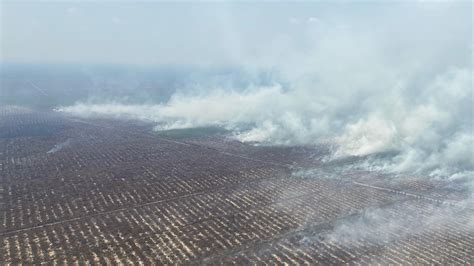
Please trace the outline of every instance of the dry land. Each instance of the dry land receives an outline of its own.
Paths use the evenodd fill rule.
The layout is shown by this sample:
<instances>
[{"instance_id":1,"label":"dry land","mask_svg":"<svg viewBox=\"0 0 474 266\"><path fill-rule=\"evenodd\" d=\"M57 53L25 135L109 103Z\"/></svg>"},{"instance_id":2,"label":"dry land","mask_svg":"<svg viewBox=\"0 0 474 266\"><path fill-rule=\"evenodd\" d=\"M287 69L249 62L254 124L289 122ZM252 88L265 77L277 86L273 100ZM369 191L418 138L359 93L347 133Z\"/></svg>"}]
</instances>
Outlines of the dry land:
<instances>
[{"instance_id":1,"label":"dry land","mask_svg":"<svg viewBox=\"0 0 474 266\"><path fill-rule=\"evenodd\" d=\"M239 264L349 264L354 265L379 264L474 264L474 212L472 206L465 206L465 200L469 195L464 186L451 182L420 177L397 177L349 168L352 159L330 162L321 160L327 152L321 147L275 147L250 145L228 139L218 134L160 134L150 130L150 125L138 122L101 119L79 119L52 112L42 112L19 107L0 107L0 261L1 265L18 264L51 264L74 265L99 264Z\"/></svg>"}]
</instances>

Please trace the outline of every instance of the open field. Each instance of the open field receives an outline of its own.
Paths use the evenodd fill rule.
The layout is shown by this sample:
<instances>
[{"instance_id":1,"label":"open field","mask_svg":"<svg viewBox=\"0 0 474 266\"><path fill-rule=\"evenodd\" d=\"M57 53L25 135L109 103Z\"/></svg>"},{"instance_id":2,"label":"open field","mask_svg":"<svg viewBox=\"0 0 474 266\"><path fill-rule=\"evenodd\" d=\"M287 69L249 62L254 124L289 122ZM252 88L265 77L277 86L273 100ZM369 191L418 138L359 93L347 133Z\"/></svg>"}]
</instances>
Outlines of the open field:
<instances>
[{"instance_id":1,"label":"open field","mask_svg":"<svg viewBox=\"0 0 474 266\"><path fill-rule=\"evenodd\" d=\"M153 133L148 125L132 121L78 119L58 114L8 106L0 108L0 142L1 264L62 264L66 265L103 264L235 264L244 265L252 263L301 264L315 263L364 265L368 263L395 264L474 264L474 211L472 206L459 206L469 194L463 187L441 180L431 180L420 177L394 178L380 174L353 170L340 170L351 161L326 163L321 159L326 153L323 148L250 146L221 136L192 136L176 138ZM314 171L304 175L294 174L308 169Z\"/></svg>"}]
</instances>

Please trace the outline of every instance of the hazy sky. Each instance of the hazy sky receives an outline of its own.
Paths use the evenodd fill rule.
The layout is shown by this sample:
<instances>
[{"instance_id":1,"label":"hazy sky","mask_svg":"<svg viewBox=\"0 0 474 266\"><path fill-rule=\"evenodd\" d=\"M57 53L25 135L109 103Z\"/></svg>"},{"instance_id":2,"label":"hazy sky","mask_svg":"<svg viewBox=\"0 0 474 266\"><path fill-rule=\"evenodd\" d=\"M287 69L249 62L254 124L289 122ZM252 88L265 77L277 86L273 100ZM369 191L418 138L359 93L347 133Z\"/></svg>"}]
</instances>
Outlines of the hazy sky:
<instances>
[{"instance_id":1,"label":"hazy sky","mask_svg":"<svg viewBox=\"0 0 474 266\"><path fill-rule=\"evenodd\" d=\"M469 43L458 38L470 39L472 31L472 7L470 1L436 4L424 1L419 2L411 1L395 3L356 2L336 3L324 2L291 4L259 3L163 3L152 1L138 3L111 1L1 1L1 62L44 62L53 63L64 62L142 64L230 64L262 62L271 65L274 59L284 57L287 50L306 52L330 32L336 32L342 36L356 32L358 36L377 35L378 40L395 49L414 48L427 48L433 42L456 42L463 46ZM459 47L465 56L466 47Z\"/></svg>"}]
</instances>

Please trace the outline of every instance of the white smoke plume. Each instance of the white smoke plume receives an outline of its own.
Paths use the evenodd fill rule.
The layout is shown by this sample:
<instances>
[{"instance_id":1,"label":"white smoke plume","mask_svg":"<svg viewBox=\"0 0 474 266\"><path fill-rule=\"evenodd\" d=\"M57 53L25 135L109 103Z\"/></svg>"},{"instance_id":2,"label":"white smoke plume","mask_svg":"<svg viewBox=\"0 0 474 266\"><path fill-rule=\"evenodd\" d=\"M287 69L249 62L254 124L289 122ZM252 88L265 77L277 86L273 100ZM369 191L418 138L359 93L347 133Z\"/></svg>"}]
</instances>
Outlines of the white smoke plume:
<instances>
[{"instance_id":1,"label":"white smoke plume","mask_svg":"<svg viewBox=\"0 0 474 266\"><path fill-rule=\"evenodd\" d=\"M69 146L70 146L71 142L71 140L69 137L66 141L56 144L53 148L46 152L49 154L52 153L55 153Z\"/></svg>"},{"instance_id":2,"label":"white smoke plume","mask_svg":"<svg viewBox=\"0 0 474 266\"><path fill-rule=\"evenodd\" d=\"M448 206L433 206L427 205L423 207L423 211L413 207L413 203L404 204L402 203L397 206L385 209L381 208L366 209L357 215L337 222L332 230L329 231L324 237L327 241L351 245L358 245L355 243L363 243L367 240L369 243L386 245L391 242L403 239L409 236L417 236L434 231L439 231L444 225L453 223L454 217L459 217L460 212L465 215L462 222L465 227L461 229L472 231L473 227L472 219L473 215L468 211L461 209ZM310 238L305 241L311 241Z\"/></svg>"},{"instance_id":3,"label":"white smoke plume","mask_svg":"<svg viewBox=\"0 0 474 266\"><path fill-rule=\"evenodd\" d=\"M333 157L362 156L391 151L397 156L371 163L391 171L420 173L443 178L472 178L474 169L473 103L472 34L472 4L456 2L426 3L389 4L358 14L344 16L326 14L318 18L312 16L290 19L288 28L276 33L259 46L237 28L228 29L235 32L232 39L241 40L230 46L237 59L233 63L258 76L259 71L271 69L276 73L272 84L263 87L246 80L245 88L220 84L193 84L200 93L177 93L165 103L131 105L105 99L92 102L84 101L71 106L59 107L58 111L80 116L109 116L146 120L156 122L156 130L208 126L221 126L234 131L234 137L242 141L267 143L281 145L330 143L334 148ZM370 19L364 18L368 13L373 15Z\"/></svg>"}]
</instances>

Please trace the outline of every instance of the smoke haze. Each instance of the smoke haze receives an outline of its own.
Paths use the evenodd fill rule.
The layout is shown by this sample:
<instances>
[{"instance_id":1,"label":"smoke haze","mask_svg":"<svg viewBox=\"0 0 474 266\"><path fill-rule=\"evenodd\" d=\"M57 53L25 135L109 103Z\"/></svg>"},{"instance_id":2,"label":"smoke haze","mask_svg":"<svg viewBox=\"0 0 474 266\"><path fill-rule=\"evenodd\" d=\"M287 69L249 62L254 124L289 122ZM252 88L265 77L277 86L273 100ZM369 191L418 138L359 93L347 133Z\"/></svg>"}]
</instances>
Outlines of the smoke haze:
<instances>
[{"instance_id":1,"label":"smoke haze","mask_svg":"<svg viewBox=\"0 0 474 266\"><path fill-rule=\"evenodd\" d=\"M253 145L324 147L324 156L313 169L294 169L292 178L344 179L348 172L376 176L385 174L390 179L399 181L406 177L444 182L468 195L452 205L427 197L425 207L417 195L407 195L418 204L414 207L401 201L389 207L365 208L356 215L350 213L339 220L324 237L326 241L354 244L367 239L380 244L438 228L459 210L472 210L474 205L474 181L473 4L469 1L396 1L388 3L360 2L322 2L289 4L275 3L204 3L180 4L144 2L97 3L65 1L58 3L25 4L9 2L2 5L2 36L0 104L38 106L75 117L133 119L152 123L154 131L211 127L223 127L226 137ZM75 140L67 139L51 147L47 156L58 156L75 147ZM464 225L472 232L474 216L469 211ZM374 184L372 190L385 189L396 196L404 190L381 188ZM357 182L355 177L346 181L355 187L372 186ZM275 198L291 198L290 192L282 191Z\"/></svg>"},{"instance_id":2,"label":"smoke haze","mask_svg":"<svg viewBox=\"0 0 474 266\"><path fill-rule=\"evenodd\" d=\"M3 104L34 104L81 117L108 117L134 119L154 122L156 130L217 126L229 130L231 137L241 141L267 145L327 145L332 151L327 160L356 156L366 158L359 166L383 171L414 174L434 178L462 180L472 184L474 167L473 102L473 42L472 3L459 1L441 2L417 2L369 3L303 3L294 5L280 4L275 5L234 3L184 5L180 4L83 3L67 2L42 5L9 2L2 5L2 88L15 87L14 91L1 90ZM27 49L18 40L28 41L36 45ZM57 26L57 31L47 31L53 23ZM92 49L88 39L98 40ZM149 9L157 10L158 14L150 13ZM391 156L371 156L386 153ZM130 8L136 12L124 12ZM154 31L148 30L153 23Z\"/></svg>"},{"instance_id":3,"label":"smoke haze","mask_svg":"<svg viewBox=\"0 0 474 266\"><path fill-rule=\"evenodd\" d=\"M241 71L232 77L204 71L199 78L185 84L167 100L155 103L131 104L110 97L90 98L69 106L62 106L56 110L82 116L108 116L133 118L156 122L156 130L210 126L220 126L232 130L236 139L243 141L282 145L327 143L333 146L333 157L362 156L392 151L397 155L382 161L371 161L375 166L393 171L416 173L445 178L472 178L474 161L473 133L472 6L466 2L418 3L359 5L355 12L349 12L339 5L314 9L320 16L311 16L305 13L285 18L285 25L277 30L262 27L262 34L268 39L260 40L237 21L236 15L225 17L230 26L221 37L225 39L232 35L231 51L239 54L232 63ZM343 8L345 15L335 12L334 7ZM250 18L257 21L257 13ZM209 49L215 48L211 42ZM237 7L229 6L230 11Z\"/></svg>"}]
</instances>

